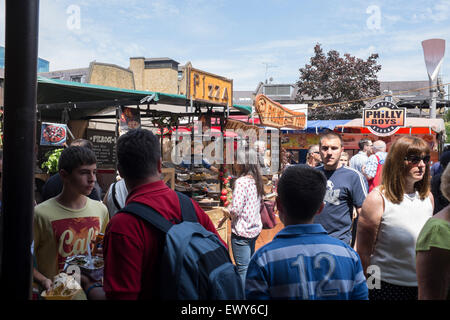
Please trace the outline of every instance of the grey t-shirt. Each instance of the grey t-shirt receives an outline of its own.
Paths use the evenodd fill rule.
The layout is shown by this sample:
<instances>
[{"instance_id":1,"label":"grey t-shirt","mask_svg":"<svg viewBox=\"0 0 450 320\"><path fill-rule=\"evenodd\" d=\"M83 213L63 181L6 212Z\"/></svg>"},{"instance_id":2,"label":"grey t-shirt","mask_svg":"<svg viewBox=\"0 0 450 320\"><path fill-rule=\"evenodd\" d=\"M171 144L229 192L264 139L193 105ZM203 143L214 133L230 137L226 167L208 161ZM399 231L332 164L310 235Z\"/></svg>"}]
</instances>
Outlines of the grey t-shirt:
<instances>
[{"instance_id":1,"label":"grey t-shirt","mask_svg":"<svg viewBox=\"0 0 450 320\"><path fill-rule=\"evenodd\" d=\"M327 178L327 189L325 197L325 206L322 212L314 217L314 223L318 223L322 225L329 235L350 244L352 239L351 231L353 207L361 207L367 195L368 185L367 181L357 170L344 166L334 171L326 171L323 166L317 168L317 170L321 170Z\"/></svg>"}]
</instances>

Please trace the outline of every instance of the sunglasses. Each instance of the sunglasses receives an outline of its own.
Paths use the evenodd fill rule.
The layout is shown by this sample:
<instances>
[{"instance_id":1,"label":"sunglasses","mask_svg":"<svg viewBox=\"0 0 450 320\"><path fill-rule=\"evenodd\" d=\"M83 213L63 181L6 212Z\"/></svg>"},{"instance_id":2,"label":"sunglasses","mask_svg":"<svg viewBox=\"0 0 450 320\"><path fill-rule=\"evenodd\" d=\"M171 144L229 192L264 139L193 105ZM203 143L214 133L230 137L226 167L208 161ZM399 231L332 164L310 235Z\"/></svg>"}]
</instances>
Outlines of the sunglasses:
<instances>
[{"instance_id":1,"label":"sunglasses","mask_svg":"<svg viewBox=\"0 0 450 320\"><path fill-rule=\"evenodd\" d=\"M421 162L419 161L423 161L426 166L430 161L430 157L431 156L427 155L423 157L418 156L414 155L410 155L410 156L405 157L405 160L413 164L417 164Z\"/></svg>"}]
</instances>

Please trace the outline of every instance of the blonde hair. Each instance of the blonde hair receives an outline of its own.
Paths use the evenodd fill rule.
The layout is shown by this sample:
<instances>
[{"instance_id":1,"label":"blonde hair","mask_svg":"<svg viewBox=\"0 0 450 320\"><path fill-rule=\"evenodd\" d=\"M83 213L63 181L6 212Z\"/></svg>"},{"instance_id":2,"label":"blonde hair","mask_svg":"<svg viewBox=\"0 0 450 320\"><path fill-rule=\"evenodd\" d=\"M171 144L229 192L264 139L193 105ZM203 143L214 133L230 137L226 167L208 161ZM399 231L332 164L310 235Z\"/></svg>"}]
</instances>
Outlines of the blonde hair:
<instances>
[{"instance_id":1,"label":"blonde hair","mask_svg":"<svg viewBox=\"0 0 450 320\"><path fill-rule=\"evenodd\" d=\"M443 173L441 177L441 182L440 189L445 198L449 201L450 201L450 165L447 165L447 166Z\"/></svg>"}]
</instances>

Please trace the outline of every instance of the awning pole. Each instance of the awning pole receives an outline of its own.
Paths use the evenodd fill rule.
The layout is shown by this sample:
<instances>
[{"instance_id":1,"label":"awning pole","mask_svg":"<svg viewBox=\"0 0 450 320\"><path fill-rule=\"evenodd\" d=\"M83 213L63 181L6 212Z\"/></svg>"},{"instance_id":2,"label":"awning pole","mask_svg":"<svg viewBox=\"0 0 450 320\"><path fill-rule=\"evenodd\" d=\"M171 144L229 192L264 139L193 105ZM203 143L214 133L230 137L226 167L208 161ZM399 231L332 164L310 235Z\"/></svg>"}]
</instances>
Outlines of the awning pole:
<instances>
[{"instance_id":1,"label":"awning pole","mask_svg":"<svg viewBox=\"0 0 450 320\"><path fill-rule=\"evenodd\" d=\"M39 1L19 0L5 0L5 47L4 134L4 146L1 225L0 233L2 246L0 286L2 297L11 300L27 300L31 298L32 264L31 248L34 204L34 184L36 127L37 77Z\"/></svg>"}]
</instances>

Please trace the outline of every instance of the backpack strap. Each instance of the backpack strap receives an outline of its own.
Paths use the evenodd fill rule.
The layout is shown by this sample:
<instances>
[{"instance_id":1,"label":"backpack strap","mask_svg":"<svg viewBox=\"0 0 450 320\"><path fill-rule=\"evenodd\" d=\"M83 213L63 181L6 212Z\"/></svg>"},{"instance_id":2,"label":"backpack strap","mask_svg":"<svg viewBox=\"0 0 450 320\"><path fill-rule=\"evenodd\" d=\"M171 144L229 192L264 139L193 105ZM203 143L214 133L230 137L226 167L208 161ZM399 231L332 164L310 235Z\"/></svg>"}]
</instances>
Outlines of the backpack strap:
<instances>
[{"instance_id":1,"label":"backpack strap","mask_svg":"<svg viewBox=\"0 0 450 320\"><path fill-rule=\"evenodd\" d=\"M173 224L166 219L158 212L150 206L141 203L135 202L131 202L123 208L120 212L130 213L135 215L150 223L152 225L159 230L165 233L167 233L173 225Z\"/></svg>"},{"instance_id":2,"label":"backpack strap","mask_svg":"<svg viewBox=\"0 0 450 320\"><path fill-rule=\"evenodd\" d=\"M143 219L148 222L156 228L160 230L165 233L167 233L173 225L173 224L166 219L161 214L151 207L147 205L141 203L135 202L131 202L123 208L120 212L130 213L135 215ZM192 202L189 197L181 193L177 192L177 197L178 195L181 211L183 221L197 222L197 216Z\"/></svg>"},{"instance_id":3,"label":"backpack strap","mask_svg":"<svg viewBox=\"0 0 450 320\"><path fill-rule=\"evenodd\" d=\"M199 222L198 221L195 209L191 200L188 196L179 192L176 192L178 196L180 205L181 213L183 221L195 222Z\"/></svg>"},{"instance_id":4,"label":"backpack strap","mask_svg":"<svg viewBox=\"0 0 450 320\"><path fill-rule=\"evenodd\" d=\"M120 210L121 208L121 207L118 202L116 196L116 187L117 181L115 182L114 183L112 187L112 194L111 194L113 202L117 209Z\"/></svg>"}]
</instances>

